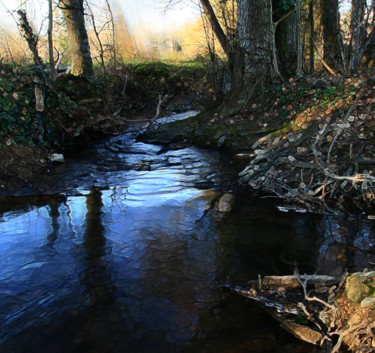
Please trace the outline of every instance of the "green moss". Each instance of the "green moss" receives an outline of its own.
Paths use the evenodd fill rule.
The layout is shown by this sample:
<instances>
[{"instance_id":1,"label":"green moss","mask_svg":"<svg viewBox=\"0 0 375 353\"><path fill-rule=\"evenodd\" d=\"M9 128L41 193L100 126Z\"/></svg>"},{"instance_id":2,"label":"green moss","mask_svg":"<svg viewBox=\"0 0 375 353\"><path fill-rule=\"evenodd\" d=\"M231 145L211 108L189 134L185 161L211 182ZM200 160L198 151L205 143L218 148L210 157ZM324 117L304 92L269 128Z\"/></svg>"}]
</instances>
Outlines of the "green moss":
<instances>
[{"instance_id":1,"label":"green moss","mask_svg":"<svg viewBox=\"0 0 375 353\"><path fill-rule=\"evenodd\" d=\"M366 279L357 274L354 274L348 278L346 282L346 291L348 299L356 303L358 303L366 297L370 295L371 291L371 290L364 282Z\"/></svg>"},{"instance_id":2,"label":"green moss","mask_svg":"<svg viewBox=\"0 0 375 353\"><path fill-rule=\"evenodd\" d=\"M287 126L281 129L271 132L270 133L273 138L274 138L285 135L286 134L293 130L293 124L288 124Z\"/></svg>"}]
</instances>

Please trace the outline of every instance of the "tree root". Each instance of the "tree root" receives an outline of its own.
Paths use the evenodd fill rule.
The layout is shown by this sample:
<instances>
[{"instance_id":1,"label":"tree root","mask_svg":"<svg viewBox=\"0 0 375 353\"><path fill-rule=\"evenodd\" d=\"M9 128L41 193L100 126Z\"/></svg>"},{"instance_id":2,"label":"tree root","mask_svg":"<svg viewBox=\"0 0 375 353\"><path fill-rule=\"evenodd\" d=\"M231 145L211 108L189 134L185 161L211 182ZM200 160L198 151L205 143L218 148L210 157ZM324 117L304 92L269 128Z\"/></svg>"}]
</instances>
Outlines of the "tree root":
<instances>
[{"instance_id":1,"label":"tree root","mask_svg":"<svg viewBox=\"0 0 375 353\"><path fill-rule=\"evenodd\" d=\"M367 311L357 307L356 312L361 314L361 319L359 323L354 325L350 324L350 316L344 317L340 311L340 307L336 303L332 304L315 296L310 296L307 292L307 282L315 276L311 276L302 280L298 273L294 273L296 277L303 289L304 295L304 299L308 301L314 301L324 306L323 312L326 317L330 317L330 324L324 323L328 330L320 344L322 345L326 339L327 340L331 341L331 337L338 336L335 346L332 349L331 353L338 353L344 342L345 342L351 351L366 353L375 352L374 343L375 334L373 330L375 326L374 316L369 317ZM300 306L308 319L317 326L322 334L324 331L320 322L315 319L313 314L308 311L303 303L299 303ZM340 291L346 280L348 274L344 274L337 289L333 287L337 292Z\"/></svg>"}]
</instances>

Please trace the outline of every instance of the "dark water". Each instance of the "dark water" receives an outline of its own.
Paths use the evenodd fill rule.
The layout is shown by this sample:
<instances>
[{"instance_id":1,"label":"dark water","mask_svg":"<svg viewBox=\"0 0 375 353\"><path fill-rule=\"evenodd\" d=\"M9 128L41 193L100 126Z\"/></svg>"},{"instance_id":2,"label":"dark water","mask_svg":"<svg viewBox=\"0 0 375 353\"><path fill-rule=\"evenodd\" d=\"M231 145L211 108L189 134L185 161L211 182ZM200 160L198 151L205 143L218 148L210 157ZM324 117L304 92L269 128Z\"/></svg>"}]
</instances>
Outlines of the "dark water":
<instances>
[{"instance_id":1,"label":"dark water","mask_svg":"<svg viewBox=\"0 0 375 353\"><path fill-rule=\"evenodd\" d=\"M232 212L219 213L213 205L218 191L230 191L236 170L228 158L217 153L194 149L163 152L162 147L133 142L130 134L106 142L89 152L84 160L68 162L60 179L45 188L54 192L47 195L0 199L0 352L131 352L312 352L314 347L299 342L279 327L268 314L253 304L223 291L219 286L226 282L240 282L255 278L260 274L291 274L296 265L304 272L338 273L346 268L355 269L367 266L374 260L374 225L364 216L339 217L280 211L272 201L251 198L245 191L236 192Z\"/></svg>"}]
</instances>

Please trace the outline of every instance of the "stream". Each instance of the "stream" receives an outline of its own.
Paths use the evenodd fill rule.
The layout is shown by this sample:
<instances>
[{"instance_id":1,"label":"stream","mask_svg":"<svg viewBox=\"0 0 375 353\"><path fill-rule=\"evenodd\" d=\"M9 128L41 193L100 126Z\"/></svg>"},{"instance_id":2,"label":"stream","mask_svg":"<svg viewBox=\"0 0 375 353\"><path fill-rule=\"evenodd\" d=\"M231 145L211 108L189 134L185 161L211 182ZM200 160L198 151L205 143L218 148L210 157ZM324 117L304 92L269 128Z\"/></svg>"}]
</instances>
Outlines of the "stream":
<instances>
[{"instance_id":1,"label":"stream","mask_svg":"<svg viewBox=\"0 0 375 353\"><path fill-rule=\"evenodd\" d=\"M241 167L233 162L233 156L222 153L194 148L167 150L160 146L136 142L134 133L127 133L99 143L81 157L65 162L58 179L47 185L45 194L0 198L0 352L14 353L105 352L151 353L180 352L313 352L315 348L299 341L285 331L264 311L253 303L224 291L220 285L227 283L240 283L262 275L291 274L297 265L301 273L339 274L346 269L359 270L375 262L375 240L374 223L364 215L340 216L291 211L277 200L255 198L247 191L234 189L236 176ZM214 204L224 192L230 192L235 196L230 212L220 212Z\"/></svg>"}]
</instances>

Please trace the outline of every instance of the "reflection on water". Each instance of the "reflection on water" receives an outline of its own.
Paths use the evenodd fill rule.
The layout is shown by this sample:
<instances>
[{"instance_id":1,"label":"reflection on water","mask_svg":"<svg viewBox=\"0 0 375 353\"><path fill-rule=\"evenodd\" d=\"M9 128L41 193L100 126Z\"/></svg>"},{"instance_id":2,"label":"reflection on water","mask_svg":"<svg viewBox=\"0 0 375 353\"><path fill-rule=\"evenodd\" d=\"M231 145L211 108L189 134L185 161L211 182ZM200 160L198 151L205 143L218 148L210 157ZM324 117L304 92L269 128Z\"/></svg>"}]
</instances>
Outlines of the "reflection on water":
<instances>
[{"instance_id":1,"label":"reflection on water","mask_svg":"<svg viewBox=\"0 0 375 353\"><path fill-rule=\"evenodd\" d=\"M229 170L217 168L222 163L218 154L191 149L162 153L157 146L127 146L118 140L116 149L124 155L108 158L105 165L92 159L83 162L87 170L76 164L68 165L64 179L56 183L57 188L68 184L66 196L16 199L4 199L0 208L0 352L7 352L237 352L312 352L312 347L299 343L283 331L261 310L252 304L222 291L219 286L226 281L235 282L245 281L258 275L291 273L296 265L304 272L319 271L323 273L342 270L346 267L355 268L372 259L374 239L373 224L361 218L349 219L304 214L282 213L270 202L252 199L245 193L237 193L232 212L222 215L212 206L219 194L204 186L219 188ZM132 164L152 160L149 170L133 170L126 167L130 160ZM334 257L339 258L339 267L332 262ZM111 146L101 147L108 152ZM126 159L125 147L130 155Z\"/></svg>"},{"instance_id":2,"label":"reflection on water","mask_svg":"<svg viewBox=\"0 0 375 353\"><path fill-rule=\"evenodd\" d=\"M321 245L318 252L318 271L334 275L341 274L347 269L354 271L361 271L366 268L375 266L375 241L374 222L361 215L324 215L319 226L319 231L320 237L319 242Z\"/></svg>"}]
</instances>

